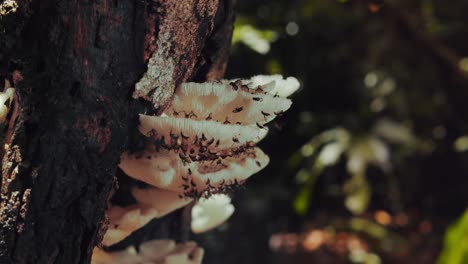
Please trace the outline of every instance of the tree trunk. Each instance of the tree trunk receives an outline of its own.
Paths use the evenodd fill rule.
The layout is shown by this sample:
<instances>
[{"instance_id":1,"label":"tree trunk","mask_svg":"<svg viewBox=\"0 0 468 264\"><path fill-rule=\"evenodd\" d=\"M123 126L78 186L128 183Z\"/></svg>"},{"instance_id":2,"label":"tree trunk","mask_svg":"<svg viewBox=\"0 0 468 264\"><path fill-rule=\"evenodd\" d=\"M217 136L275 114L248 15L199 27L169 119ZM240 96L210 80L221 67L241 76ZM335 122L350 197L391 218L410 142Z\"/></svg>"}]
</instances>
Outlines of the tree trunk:
<instances>
[{"instance_id":1,"label":"tree trunk","mask_svg":"<svg viewBox=\"0 0 468 264\"><path fill-rule=\"evenodd\" d=\"M16 92L15 106L17 111L11 111L5 130L2 170L0 221L0 263L89 263L93 247L99 243L105 228L105 211L111 192L116 184L115 175L120 155L129 145L129 138L136 133L136 117L138 113L154 111L151 103L131 98L135 86L146 70L148 59L154 54L158 54L157 70L166 74L159 79L156 92L165 95L155 104L163 110L174 90L180 83L191 80L221 79L225 70L231 39L233 16L231 1L207 0L137 0L133 1L101 0L76 1L64 0L19 0L19 11L0 19L0 38L0 75L8 78L15 84ZM144 239L149 239L156 235L158 222L154 222ZM161 224L159 229L166 229L166 237L177 230Z\"/></svg>"}]
</instances>

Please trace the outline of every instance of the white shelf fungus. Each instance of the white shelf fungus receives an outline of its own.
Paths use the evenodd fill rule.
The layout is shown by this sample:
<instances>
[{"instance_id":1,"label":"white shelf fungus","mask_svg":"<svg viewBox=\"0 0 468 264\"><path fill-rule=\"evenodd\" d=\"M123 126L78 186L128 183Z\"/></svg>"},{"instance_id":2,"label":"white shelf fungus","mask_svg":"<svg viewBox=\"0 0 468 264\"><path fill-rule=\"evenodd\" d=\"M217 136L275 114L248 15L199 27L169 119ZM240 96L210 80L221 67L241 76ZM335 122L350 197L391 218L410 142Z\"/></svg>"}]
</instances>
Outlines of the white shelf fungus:
<instances>
[{"instance_id":1,"label":"white shelf fungus","mask_svg":"<svg viewBox=\"0 0 468 264\"><path fill-rule=\"evenodd\" d=\"M136 230L147 224L150 221L155 218L160 218L171 212L180 208L186 205L193 200L189 198L180 198L178 193L151 187L143 189L137 188L132 188L132 194L137 201L137 204L126 207L112 206L107 212L109 223L108 229L104 236L102 244L109 246L122 240Z\"/></svg>"},{"instance_id":2,"label":"white shelf fungus","mask_svg":"<svg viewBox=\"0 0 468 264\"><path fill-rule=\"evenodd\" d=\"M151 208L156 211L156 218L160 218L175 210L176 210L190 203L193 199L187 198L180 199L178 192L169 191L157 188L151 187L142 189L138 188L132 188L132 195L140 205Z\"/></svg>"},{"instance_id":3,"label":"white shelf fungus","mask_svg":"<svg viewBox=\"0 0 468 264\"><path fill-rule=\"evenodd\" d=\"M257 76L249 80L235 80L210 83L184 83L176 91L171 106L167 108L162 116L152 116L140 115L140 132L149 138L153 145L142 154L122 154L120 166L127 175L158 188L178 192L186 197L207 197L215 193L220 193L240 183L266 166L269 158L259 149L255 147L256 143L263 139L268 131L263 125L291 107L291 100L284 98L299 88L299 83L293 76L284 80L280 74L272 76Z\"/></svg>"},{"instance_id":4,"label":"white shelf fungus","mask_svg":"<svg viewBox=\"0 0 468 264\"><path fill-rule=\"evenodd\" d=\"M210 230L220 225L226 221L234 212L234 207L231 203L230 197L224 194L215 194L208 198L203 198L197 201L197 202L192 209L192 217L191 226L192 232L197 233L202 233Z\"/></svg>"},{"instance_id":5,"label":"white shelf fungus","mask_svg":"<svg viewBox=\"0 0 468 264\"><path fill-rule=\"evenodd\" d=\"M127 175L148 184L151 188L131 190L138 204L128 207L112 207L108 212L110 225L103 242L107 246L119 241L154 218L161 217L170 212L184 206L194 199L200 198L192 211L192 230L197 233L204 232L218 226L229 218L235 210L228 196L223 194L241 184L248 178L268 165L269 159L256 145L269 131L263 126L291 107L291 102L287 97L299 88L299 82L293 76L285 79L280 75L266 76L258 75L249 80L227 80L211 83L184 83L176 90L172 103L161 116L140 115L139 131L148 138L149 144L143 152L134 154L123 153L119 166ZM160 247L155 244L143 244L139 254L132 248L118 254L104 255L115 262L95 262L99 263L124 263L116 260L130 259L134 263L197 263L188 258L188 249L194 249L196 245L175 246L171 254L166 256L162 262L154 256L149 260L144 256L150 255L145 247ZM141 89L135 92L145 92Z\"/></svg>"},{"instance_id":6,"label":"white shelf fungus","mask_svg":"<svg viewBox=\"0 0 468 264\"><path fill-rule=\"evenodd\" d=\"M204 147L208 149L221 149L236 148L246 144L259 142L267 134L268 130L259 128L254 125L246 126L239 125L223 124L213 121L202 121L183 118L178 118L140 115L140 124L139 129L141 133L149 137L155 142L156 146L181 152L187 153L192 149L198 149Z\"/></svg>"},{"instance_id":7,"label":"white shelf fungus","mask_svg":"<svg viewBox=\"0 0 468 264\"><path fill-rule=\"evenodd\" d=\"M175 93L171 106L165 110L166 114L173 117L183 117L198 120L213 120L225 124L240 124L245 125L252 124L256 124L260 127L274 119L278 115L289 109L292 103L290 99L285 98L299 88L299 82L293 77L289 77L284 81L281 75L266 76L260 75L245 81L239 80L225 81L210 83L183 83Z\"/></svg>"},{"instance_id":8,"label":"white shelf fungus","mask_svg":"<svg viewBox=\"0 0 468 264\"><path fill-rule=\"evenodd\" d=\"M201 264L205 250L197 246L196 242L188 242L177 244L171 240L155 240L146 242L140 245L138 252L135 247L128 247L127 249L120 251L108 253L98 248L94 249L91 263L94 264Z\"/></svg>"},{"instance_id":9,"label":"white shelf fungus","mask_svg":"<svg viewBox=\"0 0 468 264\"><path fill-rule=\"evenodd\" d=\"M249 151L241 152L233 156L227 156L222 158L215 155L217 159L195 162L187 162L179 158L178 154L166 150L158 152L145 152L144 156L139 156L124 154L122 157L120 166L126 174L150 185L163 189L175 191L184 196L196 198L226 191L229 188L241 183L246 179L266 166L269 160L267 156L258 148L251 148Z\"/></svg>"},{"instance_id":10,"label":"white shelf fungus","mask_svg":"<svg viewBox=\"0 0 468 264\"><path fill-rule=\"evenodd\" d=\"M126 207L112 206L106 213L109 220L109 225L108 229L105 234L102 243L105 245L111 245L116 243L122 240L133 232L146 224L150 221L158 216L158 212L154 209L150 207L145 207L138 204L137 205Z\"/></svg>"}]
</instances>

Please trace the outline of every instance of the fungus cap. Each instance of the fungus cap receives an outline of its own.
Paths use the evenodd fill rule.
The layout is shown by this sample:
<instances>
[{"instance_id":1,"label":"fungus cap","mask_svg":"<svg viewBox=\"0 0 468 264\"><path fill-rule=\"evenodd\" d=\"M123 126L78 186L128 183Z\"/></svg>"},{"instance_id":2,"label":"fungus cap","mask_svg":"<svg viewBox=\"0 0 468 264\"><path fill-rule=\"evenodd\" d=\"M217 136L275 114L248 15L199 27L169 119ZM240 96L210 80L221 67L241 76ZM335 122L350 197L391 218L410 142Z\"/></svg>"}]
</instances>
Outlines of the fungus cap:
<instances>
[{"instance_id":1,"label":"fungus cap","mask_svg":"<svg viewBox=\"0 0 468 264\"><path fill-rule=\"evenodd\" d=\"M297 91L300 86L299 81L294 77L288 77L284 80L282 75L277 74L275 75L258 75L251 78L252 86L257 86L259 85L264 87L263 89L272 95L276 95L282 97L287 97Z\"/></svg>"},{"instance_id":2,"label":"fungus cap","mask_svg":"<svg viewBox=\"0 0 468 264\"><path fill-rule=\"evenodd\" d=\"M114 252L106 252L98 247L94 249L91 263L94 264L153 264L201 264L203 258L204 252L203 248L198 247L196 243L191 241L178 244L171 240L153 240L141 244L138 251L137 251L135 247L131 246L123 250Z\"/></svg>"},{"instance_id":3,"label":"fungus cap","mask_svg":"<svg viewBox=\"0 0 468 264\"><path fill-rule=\"evenodd\" d=\"M200 195L187 195L190 196L200 196L208 189L218 189L233 184L240 183L252 175L264 168L269 162L269 158L258 148L252 148L251 153L241 153L237 156L233 157L227 157L223 160L219 159L220 163L210 161L200 162L191 162L187 163L180 159L178 155L170 151L162 151L155 153L147 152L143 155L131 155L127 153L123 153L119 166L127 175L157 188L178 192L180 194L186 194L193 192Z\"/></svg>"},{"instance_id":4,"label":"fungus cap","mask_svg":"<svg viewBox=\"0 0 468 264\"><path fill-rule=\"evenodd\" d=\"M289 77L284 81L281 75L265 76L256 76L249 80L237 80L208 83L183 83L176 92L171 106L164 111L167 115L175 117L185 116L187 118L199 120L214 120L221 123L242 124L258 124L262 125L269 122L274 119L276 115L289 109L291 105L291 101L285 97L294 92L299 86L299 82L293 77Z\"/></svg>"},{"instance_id":5,"label":"fungus cap","mask_svg":"<svg viewBox=\"0 0 468 264\"><path fill-rule=\"evenodd\" d=\"M194 206L191 213L192 215L191 228L193 233L202 233L210 230L220 225L226 221L234 212L234 207L231 203L230 197L224 194L215 194L208 198L203 198L199 200Z\"/></svg>"},{"instance_id":6,"label":"fungus cap","mask_svg":"<svg viewBox=\"0 0 468 264\"><path fill-rule=\"evenodd\" d=\"M165 116L154 116L140 115L140 124L139 129L142 134L149 137L150 136L155 140L160 141L163 139L162 143L169 146L173 146L177 144L180 146L184 145L195 146L198 141L205 137L207 141L215 140L207 147L212 148L221 149L225 149L237 147L247 144L249 142L258 142L266 136L268 130L259 128L254 125L248 126L244 126L233 124L223 124L209 120L200 121L183 118L177 118Z\"/></svg>"},{"instance_id":7,"label":"fungus cap","mask_svg":"<svg viewBox=\"0 0 468 264\"><path fill-rule=\"evenodd\" d=\"M133 188L131 192L137 203L145 207L151 208L156 211L156 218L160 218L186 205L193 200L189 198L180 198L178 192L169 191L157 188L151 187L142 189L138 188Z\"/></svg>"},{"instance_id":8,"label":"fungus cap","mask_svg":"<svg viewBox=\"0 0 468 264\"><path fill-rule=\"evenodd\" d=\"M145 207L137 205L130 206L128 207L112 206L106 213L108 217L109 221L109 227L104 236L102 244L107 245L111 245L116 243L122 240L136 230L145 225L154 218L158 216L158 212L150 207Z\"/></svg>"}]
</instances>

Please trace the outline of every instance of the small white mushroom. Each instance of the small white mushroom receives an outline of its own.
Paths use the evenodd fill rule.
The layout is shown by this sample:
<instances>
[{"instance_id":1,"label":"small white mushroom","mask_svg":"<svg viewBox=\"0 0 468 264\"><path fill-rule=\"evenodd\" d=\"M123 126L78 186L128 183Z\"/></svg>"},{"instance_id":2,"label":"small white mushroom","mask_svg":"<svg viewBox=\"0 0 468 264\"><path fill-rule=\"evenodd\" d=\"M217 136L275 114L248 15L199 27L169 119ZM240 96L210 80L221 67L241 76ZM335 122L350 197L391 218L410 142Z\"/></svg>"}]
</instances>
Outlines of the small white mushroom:
<instances>
[{"instance_id":1,"label":"small white mushroom","mask_svg":"<svg viewBox=\"0 0 468 264\"><path fill-rule=\"evenodd\" d=\"M7 88L10 86L8 81L5 81L5 86L6 90L4 92L0 92L0 123L4 122L8 113L11 102L13 101L15 89L13 88Z\"/></svg>"},{"instance_id":2,"label":"small white mushroom","mask_svg":"<svg viewBox=\"0 0 468 264\"><path fill-rule=\"evenodd\" d=\"M178 244L171 240L153 240L141 244L138 251L132 246L124 250L115 252L105 252L104 250L97 248L94 249L91 263L94 264L201 264L203 258L204 252L203 248L198 247L196 243L191 241Z\"/></svg>"},{"instance_id":3,"label":"small white mushroom","mask_svg":"<svg viewBox=\"0 0 468 264\"><path fill-rule=\"evenodd\" d=\"M264 168L269 162L268 156L263 153L259 148L253 148L248 152L241 152L237 156L227 157L215 161L193 162L185 162L181 160L178 154L168 151L161 151L157 153L151 154L147 152L143 155L131 155L124 153L121 158L120 167L127 175L153 186L163 189L175 191L185 196L197 198L206 194L221 192L232 185L237 185L252 175Z\"/></svg>"},{"instance_id":4,"label":"small white mushroom","mask_svg":"<svg viewBox=\"0 0 468 264\"><path fill-rule=\"evenodd\" d=\"M208 198L201 198L194 206L191 213L192 215L191 228L193 233L202 233L210 230L220 225L226 221L234 212L234 207L231 203L231 199L227 195L223 194L215 194Z\"/></svg>"}]
</instances>

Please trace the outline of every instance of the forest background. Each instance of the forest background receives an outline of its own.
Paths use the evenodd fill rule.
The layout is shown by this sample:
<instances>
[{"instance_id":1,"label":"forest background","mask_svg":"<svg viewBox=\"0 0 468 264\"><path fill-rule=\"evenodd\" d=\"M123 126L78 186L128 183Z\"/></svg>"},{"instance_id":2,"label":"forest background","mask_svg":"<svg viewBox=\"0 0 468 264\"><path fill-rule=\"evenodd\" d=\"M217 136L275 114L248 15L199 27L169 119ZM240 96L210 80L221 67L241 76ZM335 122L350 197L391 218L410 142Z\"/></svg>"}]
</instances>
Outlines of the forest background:
<instances>
[{"instance_id":1,"label":"forest background","mask_svg":"<svg viewBox=\"0 0 468 264\"><path fill-rule=\"evenodd\" d=\"M271 129L273 134L260 144L271 157L271 165L251 179L245 189L234 193L236 212L229 222L217 230L198 237L207 251L206 263L264 263L468 263L468 212L463 216L468 204L468 64L468 3L464 1L448 1L438 0L394 1L267 0L247 1L239 0L236 7L237 13L232 52L226 77L248 77L259 73L293 75L300 79L303 88L293 96L294 106Z\"/></svg>"}]
</instances>

